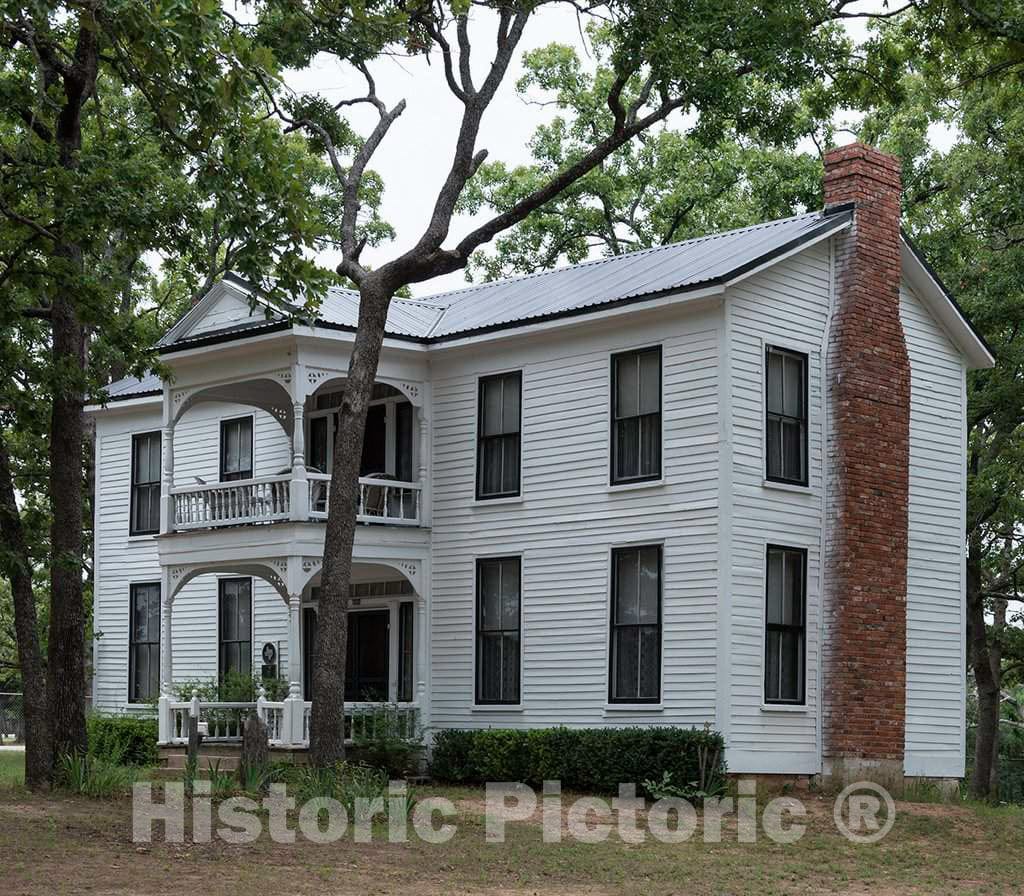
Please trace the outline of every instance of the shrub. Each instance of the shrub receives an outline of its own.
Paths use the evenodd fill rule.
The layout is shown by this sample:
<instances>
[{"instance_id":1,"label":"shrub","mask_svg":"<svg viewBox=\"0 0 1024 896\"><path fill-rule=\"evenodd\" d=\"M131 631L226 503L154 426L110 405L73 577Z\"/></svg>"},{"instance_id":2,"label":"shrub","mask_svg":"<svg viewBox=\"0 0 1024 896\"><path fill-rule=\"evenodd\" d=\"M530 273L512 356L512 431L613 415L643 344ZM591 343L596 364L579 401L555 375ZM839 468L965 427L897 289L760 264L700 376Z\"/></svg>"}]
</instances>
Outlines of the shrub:
<instances>
[{"instance_id":1,"label":"shrub","mask_svg":"<svg viewBox=\"0 0 1024 896\"><path fill-rule=\"evenodd\" d=\"M352 754L367 765L384 770L390 778L406 777L411 771L422 749L422 735L416 722L409 728L404 717L395 705L374 708L365 714L359 726L354 726Z\"/></svg>"},{"instance_id":2,"label":"shrub","mask_svg":"<svg viewBox=\"0 0 1024 896\"><path fill-rule=\"evenodd\" d=\"M286 777L299 806L311 800L328 798L337 800L345 809L349 817L355 821L364 820L366 810L374 800L380 800L382 809L378 816L386 817L400 798L389 796L389 782L387 773L381 769L345 762L340 762L333 766L325 768L307 766L295 766ZM408 790L405 799L401 802L400 811L407 816L412 809L415 801Z\"/></svg>"},{"instance_id":3,"label":"shrub","mask_svg":"<svg viewBox=\"0 0 1024 896\"><path fill-rule=\"evenodd\" d=\"M149 766L158 762L158 724L155 718L130 715L108 715L92 714L87 719L88 752L92 756L113 764L133 766Z\"/></svg>"},{"instance_id":4,"label":"shrub","mask_svg":"<svg viewBox=\"0 0 1024 896\"><path fill-rule=\"evenodd\" d=\"M106 760L94 755L84 755L75 753L62 756L58 762L57 779L59 786L73 793L94 798L119 798L129 793L138 775L138 769Z\"/></svg>"},{"instance_id":5,"label":"shrub","mask_svg":"<svg viewBox=\"0 0 1024 896\"><path fill-rule=\"evenodd\" d=\"M447 782L480 784L489 781L518 781L537 787L545 780L559 780L565 790L596 793L617 793L620 783L637 783L640 792L651 797L661 783L668 782L695 795L719 793L724 787L724 743L720 734L711 730L668 727L574 729L556 728L522 730L513 729L445 730L435 733L430 770L436 779Z\"/></svg>"}]
</instances>

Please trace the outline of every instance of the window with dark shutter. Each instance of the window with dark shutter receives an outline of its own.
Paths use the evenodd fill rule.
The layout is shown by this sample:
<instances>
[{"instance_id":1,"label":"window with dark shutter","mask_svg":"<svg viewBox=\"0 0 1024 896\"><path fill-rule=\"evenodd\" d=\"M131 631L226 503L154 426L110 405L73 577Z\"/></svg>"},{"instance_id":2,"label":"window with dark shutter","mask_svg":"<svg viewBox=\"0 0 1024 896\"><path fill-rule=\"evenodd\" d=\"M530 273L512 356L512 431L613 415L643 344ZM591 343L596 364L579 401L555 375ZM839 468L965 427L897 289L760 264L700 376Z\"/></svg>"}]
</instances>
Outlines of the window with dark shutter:
<instances>
[{"instance_id":1,"label":"window with dark shutter","mask_svg":"<svg viewBox=\"0 0 1024 896\"><path fill-rule=\"evenodd\" d=\"M659 479L661 475L662 449L661 346L614 355L612 359L612 416L611 485Z\"/></svg>"},{"instance_id":2,"label":"window with dark shutter","mask_svg":"<svg viewBox=\"0 0 1024 896\"><path fill-rule=\"evenodd\" d=\"M129 703L145 703L159 697L160 655L160 584L156 583L132 584L130 590L129 673Z\"/></svg>"},{"instance_id":3,"label":"window with dark shutter","mask_svg":"<svg viewBox=\"0 0 1024 896\"><path fill-rule=\"evenodd\" d=\"M161 438L160 432L150 432L132 436L132 455L130 513L130 535L152 534L159 532L160 516Z\"/></svg>"},{"instance_id":4,"label":"window with dark shutter","mask_svg":"<svg viewBox=\"0 0 1024 896\"><path fill-rule=\"evenodd\" d=\"M519 371L481 378L479 382L478 409L477 482L477 499L483 499L518 496L520 491L521 400L522 375Z\"/></svg>"},{"instance_id":5,"label":"window with dark shutter","mask_svg":"<svg viewBox=\"0 0 1024 896\"><path fill-rule=\"evenodd\" d=\"M481 704L518 704L520 700L521 596L521 563L518 557L482 559L477 561L477 646L476 703Z\"/></svg>"},{"instance_id":6,"label":"window with dark shutter","mask_svg":"<svg viewBox=\"0 0 1024 896\"><path fill-rule=\"evenodd\" d=\"M766 703L803 704L805 699L805 662L806 550L768 545L767 552L765 635L765 675L764 690Z\"/></svg>"},{"instance_id":7,"label":"window with dark shutter","mask_svg":"<svg viewBox=\"0 0 1024 896\"><path fill-rule=\"evenodd\" d=\"M769 346L766 350L766 475L769 480L807 486L808 480L807 355Z\"/></svg>"},{"instance_id":8,"label":"window with dark shutter","mask_svg":"<svg viewBox=\"0 0 1024 896\"><path fill-rule=\"evenodd\" d=\"M654 545L614 549L612 556L612 590L609 700L613 703L657 703L660 699L662 556L661 546Z\"/></svg>"}]
</instances>

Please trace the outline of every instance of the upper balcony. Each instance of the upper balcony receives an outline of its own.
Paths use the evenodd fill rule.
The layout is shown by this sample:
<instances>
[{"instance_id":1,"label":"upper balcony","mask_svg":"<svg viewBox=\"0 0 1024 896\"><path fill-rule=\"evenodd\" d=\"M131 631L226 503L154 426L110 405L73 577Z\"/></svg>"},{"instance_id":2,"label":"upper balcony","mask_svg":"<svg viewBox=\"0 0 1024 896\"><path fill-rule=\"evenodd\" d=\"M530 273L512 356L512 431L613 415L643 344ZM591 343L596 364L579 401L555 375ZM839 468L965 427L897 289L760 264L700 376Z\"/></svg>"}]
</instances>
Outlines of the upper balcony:
<instances>
[{"instance_id":1,"label":"upper balcony","mask_svg":"<svg viewBox=\"0 0 1024 896\"><path fill-rule=\"evenodd\" d=\"M180 379L165 387L160 483L160 532L169 533L277 523L327 520L336 425L345 385L344 370L294 361L287 368L254 371L225 381L186 367L193 384L181 385ZM422 382L384 375L378 377L368 415L360 468L357 519L362 524L413 527L428 525L426 493L428 428ZM255 440L256 417L251 413L225 417L199 410L214 404L263 410L278 424L268 426ZM156 497L155 481L148 491L133 490L133 503L151 501ZM200 417L205 428L198 435L199 420L190 427L190 416ZM154 467L155 456L134 460ZM291 359L301 355L293 349Z\"/></svg>"}]
</instances>

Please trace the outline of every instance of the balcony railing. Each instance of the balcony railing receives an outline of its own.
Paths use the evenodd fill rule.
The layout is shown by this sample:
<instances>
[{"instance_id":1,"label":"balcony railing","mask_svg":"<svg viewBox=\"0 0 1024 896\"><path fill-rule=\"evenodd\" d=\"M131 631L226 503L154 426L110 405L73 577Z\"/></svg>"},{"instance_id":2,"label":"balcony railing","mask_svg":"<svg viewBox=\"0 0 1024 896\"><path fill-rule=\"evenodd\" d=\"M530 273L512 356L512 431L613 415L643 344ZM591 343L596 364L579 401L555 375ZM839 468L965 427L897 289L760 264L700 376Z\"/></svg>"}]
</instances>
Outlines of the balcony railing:
<instances>
[{"instance_id":1,"label":"balcony railing","mask_svg":"<svg viewBox=\"0 0 1024 896\"><path fill-rule=\"evenodd\" d=\"M291 474L173 488L170 493L173 501L173 529L177 531L270 522L295 518L293 508L305 519L326 520L330 493L330 475L308 472L306 484L292 478ZM359 522L417 526L421 519L421 484L376 477L362 477L359 481L357 518ZM292 488L308 488L308 516L294 504Z\"/></svg>"},{"instance_id":2,"label":"balcony railing","mask_svg":"<svg viewBox=\"0 0 1024 896\"><path fill-rule=\"evenodd\" d=\"M378 477L360 477L357 518L360 523L383 523L395 525L418 525L420 521L420 506L421 484ZM308 472L310 493L310 516L315 519L326 519L330 492L330 475Z\"/></svg>"},{"instance_id":3,"label":"balcony railing","mask_svg":"<svg viewBox=\"0 0 1024 896\"><path fill-rule=\"evenodd\" d=\"M274 476L177 488L171 489L174 505L174 528L180 530L273 521L290 518L290 476Z\"/></svg>"}]
</instances>

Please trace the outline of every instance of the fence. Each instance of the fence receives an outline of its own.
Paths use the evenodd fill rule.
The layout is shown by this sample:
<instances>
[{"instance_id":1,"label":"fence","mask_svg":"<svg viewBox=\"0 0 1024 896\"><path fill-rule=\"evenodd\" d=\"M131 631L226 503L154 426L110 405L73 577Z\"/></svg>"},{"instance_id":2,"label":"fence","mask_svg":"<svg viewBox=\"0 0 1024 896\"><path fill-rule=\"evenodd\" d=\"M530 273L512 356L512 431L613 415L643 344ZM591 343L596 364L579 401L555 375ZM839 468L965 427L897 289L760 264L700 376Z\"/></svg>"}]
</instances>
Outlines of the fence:
<instances>
[{"instance_id":1,"label":"fence","mask_svg":"<svg viewBox=\"0 0 1024 896\"><path fill-rule=\"evenodd\" d=\"M0 692L0 743L14 742L19 743L24 742L24 718L22 693Z\"/></svg>"}]
</instances>

